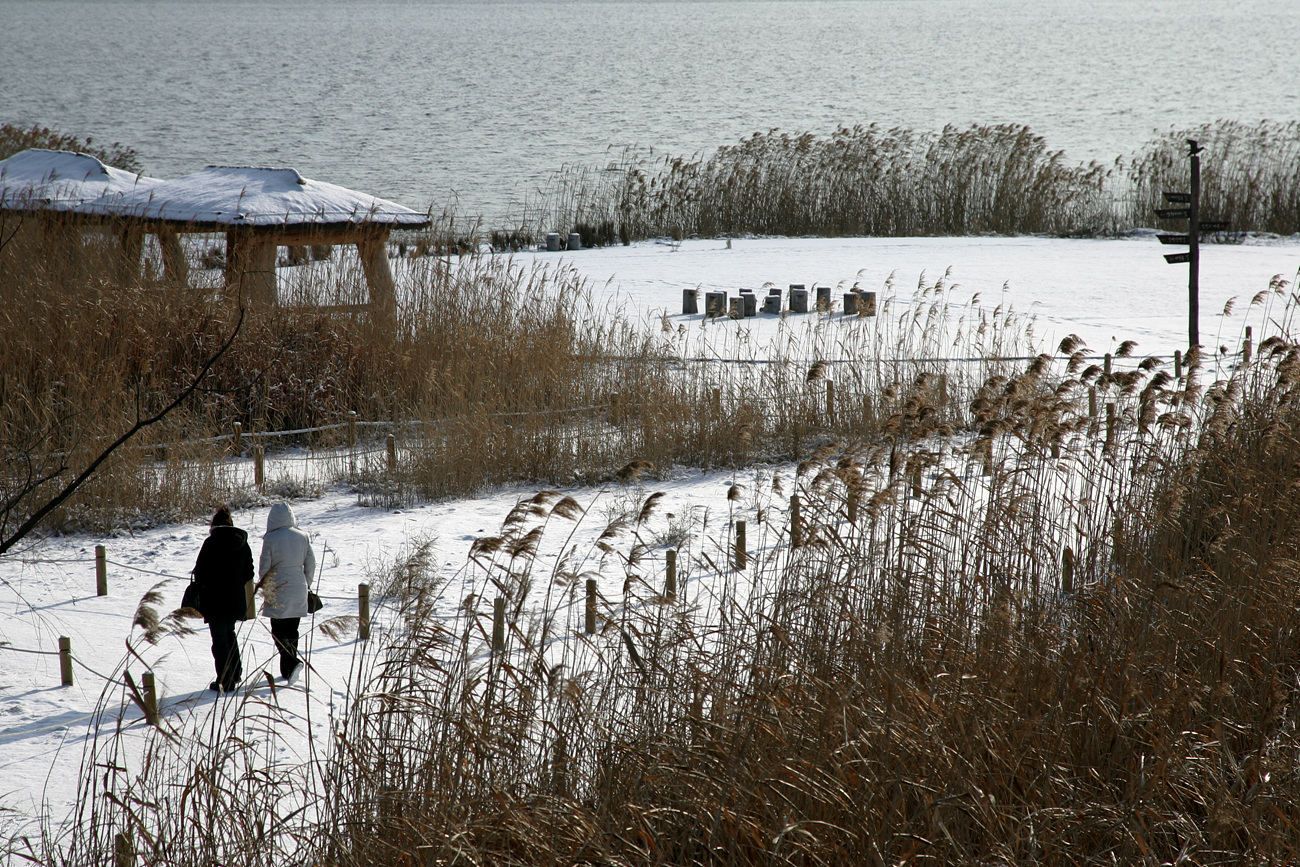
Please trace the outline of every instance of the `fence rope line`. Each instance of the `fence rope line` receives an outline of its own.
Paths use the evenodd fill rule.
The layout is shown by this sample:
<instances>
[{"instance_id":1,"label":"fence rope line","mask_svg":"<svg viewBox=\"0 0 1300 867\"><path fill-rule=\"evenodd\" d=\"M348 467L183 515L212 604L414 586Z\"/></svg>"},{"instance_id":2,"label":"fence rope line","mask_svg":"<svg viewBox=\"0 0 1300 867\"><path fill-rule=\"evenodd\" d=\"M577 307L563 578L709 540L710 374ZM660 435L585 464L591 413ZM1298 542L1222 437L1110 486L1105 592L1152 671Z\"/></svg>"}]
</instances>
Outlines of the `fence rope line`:
<instances>
[{"instance_id":1,"label":"fence rope line","mask_svg":"<svg viewBox=\"0 0 1300 867\"><path fill-rule=\"evenodd\" d=\"M25 565L41 565L54 564L77 563L90 563L94 562L93 558L52 558L48 559L42 558L14 558L16 561Z\"/></svg>"},{"instance_id":2,"label":"fence rope line","mask_svg":"<svg viewBox=\"0 0 1300 867\"><path fill-rule=\"evenodd\" d=\"M188 576L177 575L175 574L146 569L144 568L106 559L106 563L126 569L142 573L155 575L168 578L183 580L188 580ZM81 562L91 562L89 561L78 561Z\"/></svg>"},{"instance_id":3,"label":"fence rope line","mask_svg":"<svg viewBox=\"0 0 1300 867\"><path fill-rule=\"evenodd\" d=\"M109 683L117 683L119 679L106 676L82 662L74 653L71 656L72 661L91 674Z\"/></svg>"},{"instance_id":4,"label":"fence rope line","mask_svg":"<svg viewBox=\"0 0 1300 867\"><path fill-rule=\"evenodd\" d=\"M34 655L59 656L61 651L48 651L34 650L16 647L6 642L0 643L0 651L6 651L24 653Z\"/></svg>"}]
</instances>

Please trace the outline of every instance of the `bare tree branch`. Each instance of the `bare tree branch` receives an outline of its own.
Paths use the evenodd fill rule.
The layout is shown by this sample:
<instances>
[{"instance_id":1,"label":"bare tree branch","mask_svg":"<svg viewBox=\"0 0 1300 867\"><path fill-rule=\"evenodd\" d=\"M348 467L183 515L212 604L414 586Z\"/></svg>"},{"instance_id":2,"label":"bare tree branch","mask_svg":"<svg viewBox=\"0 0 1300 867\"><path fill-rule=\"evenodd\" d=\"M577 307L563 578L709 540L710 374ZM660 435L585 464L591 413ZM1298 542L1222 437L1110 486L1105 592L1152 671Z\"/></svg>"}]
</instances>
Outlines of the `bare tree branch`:
<instances>
[{"instance_id":1,"label":"bare tree branch","mask_svg":"<svg viewBox=\"0 0 1300 867\"><path fill-rule=\"evenodd\" d=\"M69 498L80 486L86 482L109 457L142 430L163 420L197 390L200 384L216 363L234 343L242 327L246 312L241 304L239 317L232 332L215 354L210 357L190 383L165 407L153 416L137 419L130 429L125 432L106 448L75 478L67 483L60 492L34 511L11 535L0 540L0 554L4 554L29 533L49 514Z\"/></svg>"}]
</instances>

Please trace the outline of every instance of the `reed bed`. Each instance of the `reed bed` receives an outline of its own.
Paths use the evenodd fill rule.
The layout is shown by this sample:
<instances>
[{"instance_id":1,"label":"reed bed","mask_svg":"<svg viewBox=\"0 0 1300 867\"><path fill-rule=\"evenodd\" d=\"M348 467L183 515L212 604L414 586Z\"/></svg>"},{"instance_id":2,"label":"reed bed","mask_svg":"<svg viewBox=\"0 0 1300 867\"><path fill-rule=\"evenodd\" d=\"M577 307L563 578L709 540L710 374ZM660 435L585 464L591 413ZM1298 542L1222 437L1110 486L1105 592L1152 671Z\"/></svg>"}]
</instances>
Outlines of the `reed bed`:
<instances>
[{"instance_id":1,"label":"reed bed","mask_svg":"<svg viewBox=\"0 0 1300 867\"><path fill-rule=\"evenodd\" d=\"M108 228L67 223L53 229L21 225L0 254L5 303L0 314L0 440L15 471L6 476L7 491L35 482L6 512L11 522L136 420L166 406L238 327L238 335L192 397L106 464L85 491L52 516L47 527L109 529L201 515L213 501L250 501L248 461L255 447L298 448L318 457L317 483L352 483L363 501L391 506L466 493L503 482L597 483L635 459L655 465L743 466L754 460L801 459L826 440L885 430L901 411L961 428L983 361L948 364L949 356L980 359L1028 353L1033 337L1027 321L974 303L958 311L943 280L920 283L910 299L886 284L880 318L821 315L784 327L777 346L758 347L726 320L704 322L709 341L705 331L661 329L651 332L591 303L591 293L571 269L525 268L506 256L437 256L413 244L393 261L399 283L397 329L379 331L367 320L363 279L357 261L340 254L289 268L279 306L251 310L218 285L184 290L149 281L129 281L112 267L117 236ZM85 236L72 255L50 255L50 241L71 235ZM397 438L395 467L373 452L389 431ZM364 422L355 448L344 449L351 418ZM195 282L218 284L212 272L200 272ZM839 390L828 408L831 380Z\"/></svg>"},{"instance_id":2,"label":"reed bed","mask_svg":"<svg viewBox=\"0 0 1300 867\"><path fill-rule=\"evenodd\" d=\"M1222 379L1193 352L1180 371L1153 357L1092 364L1074 338L1046 354L991 372L975 385L960 429L905 428L901 411L890 433L821 442L794 470L760 469L736 482L726 515L668 519L637 465L609 484L605 510L549 490L521 500L495 534L478 539L460 575L438 574L418 545L381 579L394 619L360 654L330 748L289 762L270 754L278 719L263 697L234 705L199 744L158 734L139 773L109 781L67 836L28 856L39 864L103 863L111 837L125 829L150 863L480 864L1033 863L1285 863L1297 858L1296 710L1300 652L1291 624L1300 588L1294 545L1300 513L1291 503L1300 456L1295 420L1300 348L1290 338L1291 300L1280 281L1264 299L1280 329ZM600 585L595 633L586 634L583 584L594 577ZM494 651L490 599L505 599L506 627ZM749 524L746 565L733 562L738 520ZM666 593L664 557L678 552L677 593ZM91 753L98 767L114 748L108 731ZM454 610L436 601L455 585L466 595ZM565 553L545 567L538 551L547 546ZM244 737L252 724L267 726L265 738Z\"/></svg>"},{"instance_id":3,"label":"reed bed","mask_svg":"<svg viewBox=\"0 0 1300 867\"><path fill-rule=\"evenodd\" d=\"M868 125L846 126L824 135L775 131L756 134L705 155L657 155L652 151L622 150L603 167L567 166L558 171L523 221L538 228L606 225L623 239L726 235L906 236L1041 233L1062 236L1101 236L1155 225L1154 207L1164 207L1162 192L1189 189L1186 138L1197 139L1208 151L1203 155L1204 211L1207 219L1230 221L1232 232L1265 232L1290 235L1300 231L1296 153L1300 143L1300 127L1296 123L1219 121L1191 130L1171 129L1119 159L1072 163L1024 125L982 125L931 132Z\"/></svg>"}]
</instances>

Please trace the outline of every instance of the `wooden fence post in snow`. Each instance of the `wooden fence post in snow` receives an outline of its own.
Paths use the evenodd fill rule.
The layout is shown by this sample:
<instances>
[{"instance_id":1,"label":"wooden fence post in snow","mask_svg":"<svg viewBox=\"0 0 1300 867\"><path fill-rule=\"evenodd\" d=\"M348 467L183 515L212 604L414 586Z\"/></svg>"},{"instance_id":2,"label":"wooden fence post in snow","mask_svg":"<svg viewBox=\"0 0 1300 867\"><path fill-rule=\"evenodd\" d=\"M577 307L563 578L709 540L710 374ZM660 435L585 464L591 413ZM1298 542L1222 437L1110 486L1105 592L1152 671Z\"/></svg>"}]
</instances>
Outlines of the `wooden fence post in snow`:
<instances>
[{"instance_id":1,"label":"wooden fence post in snow","mask_svg":"<svg viewBox=\"0 0 1300 867\"><path fill-rule=\"evenodd\" d=\"M72 686L74 682L71 651L70 638L61 636L58 640L61 678L61 686Z\"/></svg>"},{"instance_id":2,"label":"wooden fence post in snow","mask_svg":"<svg viewBox=\"0 0 1300 867\"><path fill-rule=\"evenodd\" d=\"M597 609L597 584L595 579L587 579L586 586L585 629L585 633L589 635L596 633Z\"/></svg>"},{"instance_id":3,"label":"wooden fence post in snow","mask_svg":"<svg viewBox=\"0 0 1300 867\"><path fill-rule=\"evenodd\" d=\"M1183 360L1181 351L1176 349L1174 355L1175 377L1176 380L1181 379L1182 375Z\"/></svg>"},{"instance_id":4,"label":"wooden fence post in snow","mask_svg":"<svg viewBox=\"0 0 1300 867\"><path fill-rule=\"evenodd\" d=\"M387 435L386 441L388 470L390 473L395 472L397 464L395 435L391 433Z\"/></svg>"},{"instance_id":5,"label":"wooden fence post in snow","mask_svg":"<svg viewBox=\"0 0 1300 867\"><path fill-rule=\"evenodd\" d=\"M746 539L746 522L742 521L736 522L734 549L734 565L736 570L742 570L746 568L747 564Z\"/></svg>"},{"instance_id":6,"label":"wooden fence post in snow","mask_svg":"<svg viewBox=\"0 0 1300 867\"><path fill-rule=\"evenodd\" d=\"M505 624L506 600L498 596L494 601L494 607L492 641L492 651L495 653L503 651L505 646Z\"/></svg>"},{"instance_id":7,"label":"wooden fence post in snow","mask_svg":"<svg viewBox=\"0 0 1300 867\"><path fill-rule=\"evenodd\" d=\"M800 503L798 495L792 495L790 499L790 544L793 549L802 546L802 533L800 523Z\"/></svg>"},{"instance_id":8,"label":"wooden fence post in snow","mask_svg":"<svg viewBox=\"0 0 1300 867\"><path fill-rule=\"evenodd\" d=\"M265 446L259 445L254 448L254 476L255 486L259 489L263 488L265 480L265 470L264 466L265 458Z\"/></svg>"},{"instance_id":9,"label":"wooden fence post in snow","mask_svg":"<svg viewBox=\"0 0 1300 867\"><path fill-rule=\"evenodd\" d=\"M95 554L96 586L97 596L104 596L108 595L106 560L106 550L104 545L95 545Z\"/></svg>"},{"instance_id":10,"label":"wooden fence post in snow","mask_svg":"<svg viewBox=\"0 0 1300 867\"><path fill-rule=\"evenodd\" d=\"M668 550L665 555L666 563L665 596L669 599L675 599L677 591L677 550Z\"/></svg>"},{"instance_id":11,"label":"wooden fence post in snow","mask_svg":"<svg viewBox=\"0 0 1300 867\"><path fill-rule=\"evenodd\" d=\"M1060 588L1062 593L1071 593L1073 589L1073 585L1075 562L1075 557L1071 548L1067 546L1063 550L1062 554L1061 577L1061 584Z\"/></svg>"},{"instance_id":12,"label":"wooden fence post in snow","mask_svg":"<svg viewBox=\"0 0 1300 867\"><path fill-rule=\"evenodd\" d=\"M131 838L127 833L119 832L114 836L114 867L134 867L136 860L136 852Z\"/></svg>"},{"instance_id":13,"label":"wooden fence post in snow","mask_svg":"<svg viewBox=\"0 0 1300 867\"><path fill-rule=\"evenodd\" d=\"M354 448L356 444L357 411L349 411L348 415L347 430L347 440L349 448Z\"/></svg>"},{"instance_id":14,"label":"wooden fence post in snow","mask_svg":"<svg viewBox=\"0 0 1300 867\"><path fill-rule=\"evenodd\" d=\"M142 693L144 701L144 711L147 724L155 727L159 726L159 712L155 677L153 671L145 671L142 676Z\"/></svg>"},{"instance_id":15,"label":"wooden fence post in snow","mask_svg":"<svg viewBox=\"0 0 1300 867\"><path fill-rule=\"evenodd\" d=\"M1252 326L1246 326L1242 352L1243 358L1243 365L1250 365L1252 354Z\"/></svg>"},{"instance_id":16,"label":"wooden fence post in snow","mask_svg":"<svg viewBox=\"0 0 1300 867\"><path fill-rule=\"evenodd\" d=\"M243 448L242 437L243 431L241 422L235 421L232 426L232 431L233 453L236 455L242 454L242 446Z\"/></svg>"},{"instance_id":17,"label":"wooden fence post in snow","mask_svg":"<svg viewBox=\"0 0 1300 867\"><path fill-rule=\"evenodd\" d=\"M368 583L359 583L358 588L358 639L367 640L370 636L371 621L370 610L370 589Z\"/></svg>"}]
</instances>

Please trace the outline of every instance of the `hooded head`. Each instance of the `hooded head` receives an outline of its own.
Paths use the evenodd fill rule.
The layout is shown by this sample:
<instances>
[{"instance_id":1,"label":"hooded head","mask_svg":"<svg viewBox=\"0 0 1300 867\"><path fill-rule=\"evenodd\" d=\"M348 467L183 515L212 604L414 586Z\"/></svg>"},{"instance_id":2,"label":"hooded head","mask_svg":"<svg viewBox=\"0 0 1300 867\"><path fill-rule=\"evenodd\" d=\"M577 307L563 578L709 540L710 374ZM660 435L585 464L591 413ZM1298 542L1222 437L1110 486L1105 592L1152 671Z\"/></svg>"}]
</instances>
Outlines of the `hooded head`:
<instances>
[{"instance_id":1,"label":"hooded head","mask_svg":"<svg viewBox=\"0 0 1300 867\"><path fill-rule=\"evenodd\" d=\"M295 516L289 504L284 502L279 502L272 506L268 515L267 524L267 533L285 527L292 527L296 526Z\"/></svg>"}]
</instances>

